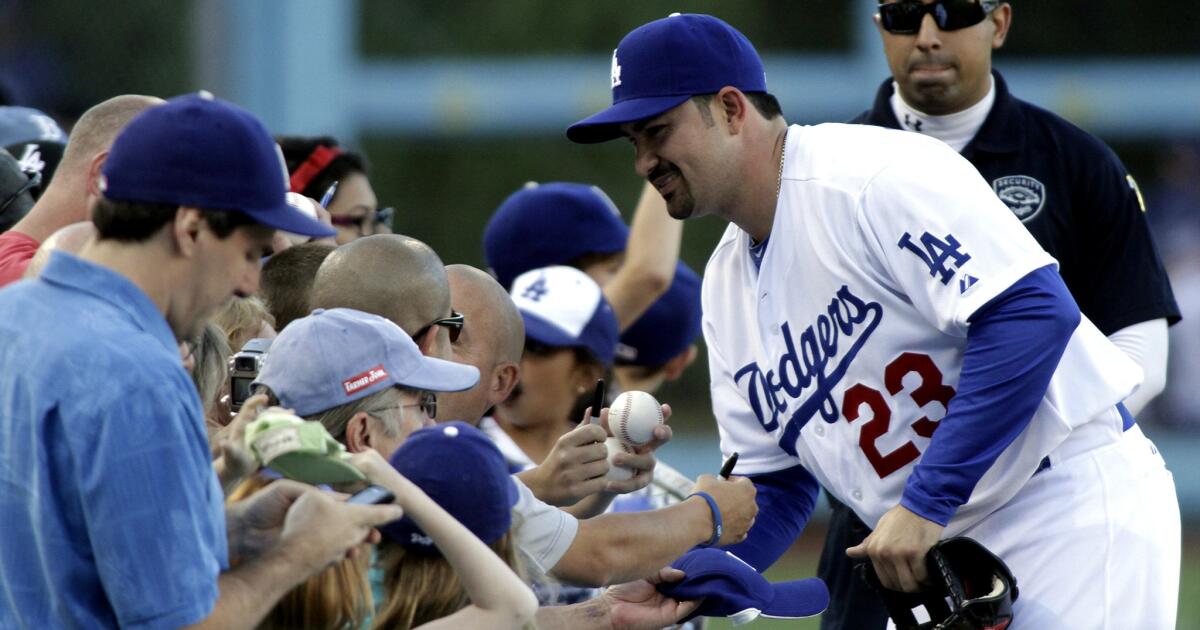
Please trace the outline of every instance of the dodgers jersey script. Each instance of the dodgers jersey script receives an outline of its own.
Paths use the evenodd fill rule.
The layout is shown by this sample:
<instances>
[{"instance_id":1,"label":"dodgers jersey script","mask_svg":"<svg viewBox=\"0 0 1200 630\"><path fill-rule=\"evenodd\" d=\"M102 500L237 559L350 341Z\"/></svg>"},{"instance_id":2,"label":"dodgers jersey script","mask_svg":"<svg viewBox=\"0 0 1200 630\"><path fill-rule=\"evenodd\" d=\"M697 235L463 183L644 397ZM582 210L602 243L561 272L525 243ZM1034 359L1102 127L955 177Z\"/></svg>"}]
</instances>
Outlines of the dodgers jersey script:
<instances>
[{"instance_id":1,"label":"dodgers jersey script","mask_svg":"<svg viewBox=\"0 0 1200 630\"><path fill-rule=\"evenodd\" d=\"M780 194L766 252L756 266L749 235L731 223L710 259L703 280L704 332L709 350L713 402L724 455L740 452L739 473L752 475L802 465L873 527L885 512L899 503L908 477L922 457L958 383L970 318L978 309L1032 271L1054 263L966 160L934 138L872 127L828 124L788 129ZM1097 419L1120 422L1114 407L1140 383L1141 371L1085 318L1076 328L1031 423L997 459L947 526L946 537L961 532L1010 500L1038 468L1039 462L1079 426Z\"/></svg>"}]
</instances>

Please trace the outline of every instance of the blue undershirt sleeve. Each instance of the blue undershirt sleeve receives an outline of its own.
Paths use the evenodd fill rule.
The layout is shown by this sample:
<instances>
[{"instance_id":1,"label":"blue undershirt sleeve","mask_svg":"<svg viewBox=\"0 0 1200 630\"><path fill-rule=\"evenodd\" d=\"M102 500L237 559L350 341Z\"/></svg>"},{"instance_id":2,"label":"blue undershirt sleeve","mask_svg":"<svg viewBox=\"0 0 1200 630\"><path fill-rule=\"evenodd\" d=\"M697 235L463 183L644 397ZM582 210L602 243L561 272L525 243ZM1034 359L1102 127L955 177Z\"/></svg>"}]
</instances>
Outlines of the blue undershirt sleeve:
<instances>
[{"instance_id":1,"label":"blue undershirt sleeve","mask_svg":"<svg viewBox=\"0 0 1200 630\"><path fill-rule=\"evenodd\" d=\"M1041 402L1057 365L1082 315L1057 271L1051 265L1032 271L972 314L957 392L923 456L907 480L901 504L915 514L945 526L957 510L969 498L976 484L1001 454L1028 425Z\"/></svg>"},{"instance_id":2,"label":"blue undershirt sleeve","mask_svg":"<svg viewBox=\"0 0 1200 630\"><path fill-rule=\"evenodd\" d=\"M798 465L783 470L749 476L757 489L756 500L759 511L746 539L739 543L723 547L761 572L770 567L795 541L811 515L819 492L819 485L811 473L802 466Z\"/></svg>"}]
</instances>

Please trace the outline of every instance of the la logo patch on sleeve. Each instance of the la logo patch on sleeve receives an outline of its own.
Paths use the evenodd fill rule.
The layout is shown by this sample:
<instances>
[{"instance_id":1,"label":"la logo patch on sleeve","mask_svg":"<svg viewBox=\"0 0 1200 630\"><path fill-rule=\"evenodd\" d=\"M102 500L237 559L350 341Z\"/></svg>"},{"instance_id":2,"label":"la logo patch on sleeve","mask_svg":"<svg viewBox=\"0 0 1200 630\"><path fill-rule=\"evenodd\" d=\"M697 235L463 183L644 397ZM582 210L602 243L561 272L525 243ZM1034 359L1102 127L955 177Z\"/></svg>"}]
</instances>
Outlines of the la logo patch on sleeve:
<instances>
[{"instance_id":1,"label":"la logo patch on sleeve","mask_svg":"<svg viewBox=\"0 0 1200 630\"><path fill-rule=\"evenodd\" d=\"M1045 202L1045 186L1038 180L1032 177L1024 175L1011 175L998 178L993 183L993 188L1000 200L1006 204L1019 220L1025 221L1031 218L1041 211Z\"/></svg>"}]
</instances>

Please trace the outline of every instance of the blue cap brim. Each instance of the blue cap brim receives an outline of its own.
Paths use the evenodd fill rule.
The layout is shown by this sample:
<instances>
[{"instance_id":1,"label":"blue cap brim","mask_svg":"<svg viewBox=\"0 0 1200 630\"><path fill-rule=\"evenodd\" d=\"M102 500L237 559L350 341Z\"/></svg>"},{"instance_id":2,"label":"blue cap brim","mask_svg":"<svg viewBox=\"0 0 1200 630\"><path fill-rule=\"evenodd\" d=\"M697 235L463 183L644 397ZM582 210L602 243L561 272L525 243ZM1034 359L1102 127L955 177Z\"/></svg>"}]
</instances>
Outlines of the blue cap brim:
<instances>
[{"instance_id":1,"label":"blue cap brim","mask_svg":"<svg viewBox=\"0 0 1200 630\"><path fill-rule=\"evenodd\" d=\"M319 238L332 237L336 235L336 230L306 215L286 203L283 203L279 206L265 210L257 209L241 209L240 211L251 217L257 222L268 227L304 236Z\"/></svg>"},{"instance_id":2,"label":"blue cap brim","mask_svg":"<svg viewBox=\"0 0 1200 630\"><path fill-rule=\"evenodd\" d=\"M619 125L651 118L662 114L690 99L692 94L661 96L629 99L615 104L600 112L577 122L568 127L566 134L571 141L584 144L605 142L622 136Z\"/></svg>"},{"instance_id":3,"label":"blue cap brim","mask_svg":"<svg viewBox=\"0 0 1200 630\"><path fill-rule=\"evenodd\" d=\"M435 392L455 392L469 389L478 383L480 376L478 369L473 366L435 358L422 356L420 368L413 373L394 380L406 387Z\"/></svg>"},{"instance_id":4,"label":"blue cap brim","mask_svg":"<svg viewBox=\"0 0 1200 630\"><path fill-rule=\"evenodd\" d=\"M554 347L571 347L582 346L579 340L569 334L564 330L545 319L522 310L521 315L524 321L526 336L531 339L542 344Z\"/></svg>"},{"instance_id":5,"label":"blue cap brim","mask_svg":"<svg viewBox=\"0 0 1200 630\"><path fill-rule=\"evenodd\" d=\"M775 618L800 618L813 616L822 613L829 606L830 596L826 585L820 578L809 578L800 580L777 583L773 583L774 597L772 601L762 609L761 616Z\"/></svg>"}]
</instances>

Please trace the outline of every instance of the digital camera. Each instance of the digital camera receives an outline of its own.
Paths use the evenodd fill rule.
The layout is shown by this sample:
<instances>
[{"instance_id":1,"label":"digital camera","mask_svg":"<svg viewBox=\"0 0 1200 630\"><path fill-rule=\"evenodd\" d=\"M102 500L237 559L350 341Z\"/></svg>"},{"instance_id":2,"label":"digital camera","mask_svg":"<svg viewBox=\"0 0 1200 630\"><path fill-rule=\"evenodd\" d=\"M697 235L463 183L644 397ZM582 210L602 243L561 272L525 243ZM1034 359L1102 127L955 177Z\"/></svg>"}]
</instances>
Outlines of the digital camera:
<instances>
[{"instance_id":1,"label":"digital camera","mask_svg":"<svg viewBox=\"0 0 1200 630\"><path fill-rule=\"evenodd\" d=\"M230 409L235 413L239 411L244 403L251 395L251 386L264 365L271 342L270 339L255 338L250 340L231 358L229 371L230 387Z\"/></svg>"}]
</instances>

